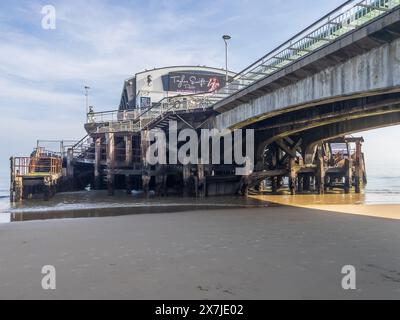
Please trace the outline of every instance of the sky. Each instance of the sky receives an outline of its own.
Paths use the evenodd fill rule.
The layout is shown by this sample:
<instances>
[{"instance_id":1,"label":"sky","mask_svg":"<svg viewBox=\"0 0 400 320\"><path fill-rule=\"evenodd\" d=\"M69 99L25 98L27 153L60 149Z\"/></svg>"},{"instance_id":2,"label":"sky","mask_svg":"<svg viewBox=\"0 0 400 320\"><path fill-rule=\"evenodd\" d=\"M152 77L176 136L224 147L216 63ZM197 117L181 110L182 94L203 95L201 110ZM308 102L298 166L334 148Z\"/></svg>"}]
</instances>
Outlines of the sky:
<instances>
[{"instance_id":1,"label":"sky","mask_svg":"<svg viewBox=\"0 0 400 320\"><path fill-rule=\"evenodd\" d=\"M91 86L90 104L95 106L95 111L117 109L124 80L142 70L171 65L205 65L220 68L224 67L224 44L221 36L226 33L232 36L229 45L229 69L238 72L345 1L341 0L318 1L312 0L155 0L132 0L112 1L102 0L34 1L0 1L0 178L8 180L10 155L28 155L38 139L69 139L78 140L85 135L83 125L85 110L84 85ZM400 127L392 127L363 133L366 140L365 149L368 164L394 166L400 159L400 151L393 151L400 138ZM42 7L51 4L56 10L56 28L52 30L42 29ZM381 157L388 149L395 153L390 157Z\"/></svg>"}]
</instances>

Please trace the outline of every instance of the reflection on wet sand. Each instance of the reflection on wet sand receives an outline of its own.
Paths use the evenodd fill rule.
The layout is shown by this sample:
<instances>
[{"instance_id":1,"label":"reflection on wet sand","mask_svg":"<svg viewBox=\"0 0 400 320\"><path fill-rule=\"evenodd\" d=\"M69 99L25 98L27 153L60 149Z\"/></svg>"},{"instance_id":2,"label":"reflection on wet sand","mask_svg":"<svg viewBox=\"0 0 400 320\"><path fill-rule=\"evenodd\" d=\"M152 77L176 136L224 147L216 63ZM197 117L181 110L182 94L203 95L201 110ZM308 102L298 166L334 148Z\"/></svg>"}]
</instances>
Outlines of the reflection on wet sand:
<instances>
[{"instance_id":1,"label":"reflection on wet sand","mask_svg":"<svg viewBox=\"0 0 400 320\"><path fill-rule=\"evenodd\" d=\"M270 202L282 205L304 206L313 205L356 205L365 204L366 198L364 194L348 194L332 193L330 194L319 195L313 194L300 194L293 196L289 194L272 195L250 196L250 198L263 201Z\"/></svg>"},{"instance_id":2,"label":"reflection on wet sand","mask_svg":"<svg viewBox=\"0 0 400 320\"><path fill-rule=\"evenodd\" d=\"M343 213L393 219L400 219L400 204L369 204L366 195L362 194L332 194L318 195L309 194L305 195L298 195L294 196L288 195L264 195L250 196L251 199L263 201L270 204L290 206L320 210Z\"/></svg>"},{"instance_id":3,"label":"reflection on wet sand","mask_svg":"<svg viewBox=\"0 0 400 320\"><path fill-rule=\"evenodd\" d=\"M58 194L52 199L44 204L42 201L34 201L21 203L10 209L7 217L8 221L1 222L9 222L54 219L85 218L128 215L156 213L161 213L217 209L247 208L264 207L269 205L263 201L255 199L239 197L211 197L203 199L195 198L177 198L171 197L161 198L132 197L120 192L113 197L109 197L103 192L92 191L94 192L78 192Z\"/></svg>"}]
</instances>

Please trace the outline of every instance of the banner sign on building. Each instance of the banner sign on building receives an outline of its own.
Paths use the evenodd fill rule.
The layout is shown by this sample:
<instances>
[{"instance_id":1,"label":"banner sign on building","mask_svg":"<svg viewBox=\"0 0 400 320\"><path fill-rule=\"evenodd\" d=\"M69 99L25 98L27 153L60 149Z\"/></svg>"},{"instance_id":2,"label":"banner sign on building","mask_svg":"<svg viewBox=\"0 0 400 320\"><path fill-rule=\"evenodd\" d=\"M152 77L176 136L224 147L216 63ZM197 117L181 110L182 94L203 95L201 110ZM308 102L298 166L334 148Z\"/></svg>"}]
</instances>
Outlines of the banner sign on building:
<instances>
[{"instance_id":1,"label":"banner sign on building","mask_svg":"<svg viewBox=\"0 0 400 320\"><path fill-rule=\"evenodd\" d=\"M225 86L225 75L214 73L208 73L192 71L185 71L183 72L172 72L167 75L163 76L163 86L165 91L198 93L205 92L211 92L216 90Z\"/></svg>"}]
</instances>

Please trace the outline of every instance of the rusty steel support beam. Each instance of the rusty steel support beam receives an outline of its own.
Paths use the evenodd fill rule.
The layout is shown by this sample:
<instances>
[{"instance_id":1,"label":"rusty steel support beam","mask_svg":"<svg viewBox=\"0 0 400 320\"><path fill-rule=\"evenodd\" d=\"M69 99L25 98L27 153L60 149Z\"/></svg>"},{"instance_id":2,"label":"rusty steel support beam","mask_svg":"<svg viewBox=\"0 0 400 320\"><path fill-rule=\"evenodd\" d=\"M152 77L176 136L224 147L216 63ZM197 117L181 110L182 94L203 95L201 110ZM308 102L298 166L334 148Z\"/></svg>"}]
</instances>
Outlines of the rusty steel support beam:
<instances>
[{"instance_id":1,"label":"rusty steel support beam","mask_svg":"<svg viewBox=\"0 0 400 320\"><path fill-rule=\"evenodd\" d=\"M67 177L70 179L72 179L74 175L74 168L72 163L73 161L73 149L71 148L70 147L67 151Z\"/></svg>"},{"instance_id":2,"label":"rusty steel support beam","mask_svg":"<svg viewBox=\"0 0 400 320\"><path fill-rule=\"evenodd\" d=\"M324 159L321 152L320 148L318 148L317 160L317 165L316 182L317 192L320 194L324 194L325 192L325 166Z\"/></svg>"},{"instance_id":3,"label":"rusty steel support beam","mask_svg":"<svg viewBox=\"0 0 400 320\"><path fill-rule=\"evenodd\" d=\"M201 198L205 197L206 193L206 180L204 166L203 164L198 164L197 167L197 188L196 196L200 197Z\"/></svg>"},{"instance_id":4,"label":"rusty steel support beam","mask_svg":"<svg viewBox=\"0 0 400 320\"><path fill-rule=\"evenodd\" d=\"M349 194L351 192L352 182L352 163L351 159L346 159L345 162L345 179L344 188L345 194Z\"/></svg>"},{"instance_id":5,"label":"rusty steel support beam","mask_svg":"<svg viewBox=\"0 0 400 320\"><path fill-rule=\"evenodd\" d=\"M124 136L125 148L125 166L127 166L128 167L132 165L132 137L133 136L127 135Z\"/></svg>"},{"instance_id":6,"label":"rusty steel support beam","mask_svg":"<svg viewBox=\"0 0 400 320\"><path fill-rule=\"evenodd\" d=\"M107 184L108 194L110 195L114 195L115 189L115 176L114 172L115 166L115 139L114 134L113 132L109 132L107 133L106 134L106 154L107 174Z\"/></svg>"},{"instance_id":7,"label":"rusty steel support beam","mask_svg":"<svg viewBox=\"0 0 400 320\"><path fill-rule=\"evenodd\" d=\"M289 187L291 195L295 195L296 193L296 187L298 175L297 174L298 170L298 166L295 158L291 158L289 164L290 171L289 176Z\"/></svg>"},{"instance_id":8,"label":"rusty steel support beam","mask_svg":"<svg viewBox=\"0 0 400 320\"><path fill-rule=\"evenodd\" d=\"M94 172L94 179L95 189L98 190L100 189L101 185L100 169L101 155L101 137L97 137L95 140L95 153Z\"/></svg>"},{"instance_id":9,"label":"rusty steel support beam","mask_svg":"<svg viewBox=\"0 0 400 320\"><path fill-rule=\"evenodd\" d=\"M354 179L355 187L355 191L358 195L361 191L362 167L361 159L362 155L361 146L361 141L356 141L355 160L355 175Z\"/></svg>"},{"instance_id":10,"label":"rusty steel support beam","mask_svg":"<svg viewBox=\"0 0 400 320\"><path fill-rule=\"evenodd\" d=\"M190 165L184 165L183 168L183 194L184 196L188 196L190 194L190 190L189 189L190 183L191 169Z\"/></svg>"},{"instance_id":11,"label":"rusty steel support beam","mask_svg":"<svg viewBox=\"0 0 400 320\"><path fill-rule=\"evenodd\" d=\"M150 166L147 160L146 154L150 144L149 141L149 131L144 129L141 133L141 150L142 172L142 186L143 190L147 197L148 194L149 196L150 181L151 177L150 176Z\"/></svg>"}]
</instances>

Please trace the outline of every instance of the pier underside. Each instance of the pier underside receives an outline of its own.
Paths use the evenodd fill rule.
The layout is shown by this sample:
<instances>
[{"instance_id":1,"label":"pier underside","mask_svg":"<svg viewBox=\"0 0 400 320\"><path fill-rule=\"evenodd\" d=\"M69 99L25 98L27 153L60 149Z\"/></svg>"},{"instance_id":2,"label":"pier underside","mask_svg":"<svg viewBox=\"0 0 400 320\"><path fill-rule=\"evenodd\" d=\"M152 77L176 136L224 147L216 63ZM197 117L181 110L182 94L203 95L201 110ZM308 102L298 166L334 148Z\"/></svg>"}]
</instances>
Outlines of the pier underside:
<instances>
[{"instance_id":1,"label":"pier underside","mask_svg":"<svg viewBox=\"0 0 400 320\"><path fill-rule=\"evenodd\" d=\"M362 144L364 140L360 137L351 137L346 135L353 132L352 128L359 130L362 126L352 124L352 120L335 122L298 132L287 131L287 135L280 133L273 136L264 129L255 128L255 146L256 156L253 170L244 176L236 174L236 170L244 165L230 164L175 164L171 163L151 165L147 162L146 154L150 145L148 136L150 128L138 132L109 130L89 132L88 136L63 152L62 167L51 180L50 187L46 187L43 178L49 173L38 173L19 177L15 174L12 190L14 201L32 198L35 193L43 194L45 199L59 191L68 191L88 189L107 189L109 195L113 195L116 189L126 190L127 194L139 194L159 196L179 195L201 197L209 196L287 193L296 194L300 193L351 192L360 193L367 180ZM202 132L201 125L209 113L176 122L176 134L187 128L195 129L199 138ZM396 114L400 123L400 113L384 113L374 116L365 123L376 126L395 124ZM171 135L170 128L171 121L176 121L177 117L172 117L165 121L157 121L157 129L165 133L168 147ZM222 138L220 141L221 159L225 158ZM178 150L187 141L181 141L177 145ZM171 150L167 148L166 158L169 159ZM247 146L243 140L243 150ZM21 193L17 190L30 190ZM33 161L31 157L27 165Z\"/></svg>"}]
</instances>

